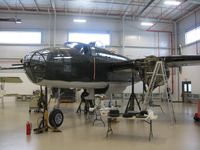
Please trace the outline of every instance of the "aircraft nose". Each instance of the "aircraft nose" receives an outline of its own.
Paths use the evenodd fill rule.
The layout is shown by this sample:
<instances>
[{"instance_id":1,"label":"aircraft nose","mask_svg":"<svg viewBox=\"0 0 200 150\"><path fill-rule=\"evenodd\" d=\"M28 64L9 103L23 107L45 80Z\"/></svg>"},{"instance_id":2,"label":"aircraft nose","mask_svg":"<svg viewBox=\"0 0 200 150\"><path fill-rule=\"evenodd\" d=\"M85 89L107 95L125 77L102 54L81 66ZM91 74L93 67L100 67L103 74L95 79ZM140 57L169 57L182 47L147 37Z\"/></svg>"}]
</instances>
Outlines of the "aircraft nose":
<instances>
[{"instance_id":1,"label":"aircraft nose","mask_svg":"<svg viewBox=\"0 0 200 150\"><path fill-rule=\"evenodd\" d=\"M31 54L25 56L24 61L24 68L26 72L26 73L28 76L32 81L32 82L37 83L39 82L44 78L45 74L46 62L45 55L41 53L39 52L41 51L35 51L37 52L29 53Z\"/></svg>"}]
</instances>

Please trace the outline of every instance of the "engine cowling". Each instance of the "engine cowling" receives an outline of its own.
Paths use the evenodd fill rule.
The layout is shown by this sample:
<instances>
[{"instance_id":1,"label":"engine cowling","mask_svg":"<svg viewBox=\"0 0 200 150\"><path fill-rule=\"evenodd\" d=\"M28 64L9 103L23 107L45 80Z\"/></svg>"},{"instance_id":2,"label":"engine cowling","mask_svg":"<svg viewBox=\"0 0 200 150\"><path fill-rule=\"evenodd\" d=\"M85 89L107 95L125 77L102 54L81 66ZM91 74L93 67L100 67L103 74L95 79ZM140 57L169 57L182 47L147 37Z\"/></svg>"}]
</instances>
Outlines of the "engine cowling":
<instances>
[{"instance_id":1,"label":"engine cowling","mask_svg":"<svg viewBox=\"0 0 200 150\"><path fill-rule=\"evenodd\" d=\"M152 76L152 72L153 73L157 60L158 62L159 60L160 59L154 56L149 56L145 58L143 62L137 62L138 66L141 66L138 68L140 77L144 83L148 86L149 86ZM154 88L159 87L157 86L162 86L164 84L163 80L163 76L157 76L154 86ZM169 66L168 68L165 64L166 74L168 79L170 75L170 73ZM161 68L159 71L159 74L162 73Z\"/></svg>"}]
</instances>

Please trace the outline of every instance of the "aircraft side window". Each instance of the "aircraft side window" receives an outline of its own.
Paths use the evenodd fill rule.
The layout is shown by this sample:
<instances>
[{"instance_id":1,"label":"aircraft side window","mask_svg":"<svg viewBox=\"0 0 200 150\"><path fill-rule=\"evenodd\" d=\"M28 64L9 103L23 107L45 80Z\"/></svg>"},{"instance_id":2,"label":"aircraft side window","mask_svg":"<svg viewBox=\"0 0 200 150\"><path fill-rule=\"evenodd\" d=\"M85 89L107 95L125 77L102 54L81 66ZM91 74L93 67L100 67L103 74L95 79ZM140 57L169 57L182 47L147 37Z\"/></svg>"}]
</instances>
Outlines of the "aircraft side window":
<instances>
[{"instance_id":1,"label":"aircraft side window","mask_svg":"<svg viewBox=\"0 0 200 150\"><path fill-rule=\"evenodd\" d=\"M90 53L88 47L86 46L83 47L84 51L84 54L87 55Z\"/></svg>"},{"instance_id":2,"label":"aircraft side window","mask_svg":"<svg viewBox=\"0 0 200 150\"><path fill-rule=\"evenodd\" d=\"M81 52L83 48L83 46L81 45L76 45L73 47Z\"/></svg>"},{"instance_id":3,"label":"aircraft side window","mask_svg":"<svg viewBox=\"0 0 200 150\"><path fill-rule=\"evenodd\" d=\"M81 53L84 55L90 55L91 53L90 52L90 48L87 46L83 46L82 50L81 48Z\"/></svg>"},{"instance_id":4,"label":"aircraft side window","mask_svg":"<svg viewBox=\"0 0 200 150\"><path fill-rule=\"evenodd\" d=\"M90 50L91 48L91 54L92 56L96 56L97 55L96 52L95 47L91 47Z\"/></svg>"}]
</instances>

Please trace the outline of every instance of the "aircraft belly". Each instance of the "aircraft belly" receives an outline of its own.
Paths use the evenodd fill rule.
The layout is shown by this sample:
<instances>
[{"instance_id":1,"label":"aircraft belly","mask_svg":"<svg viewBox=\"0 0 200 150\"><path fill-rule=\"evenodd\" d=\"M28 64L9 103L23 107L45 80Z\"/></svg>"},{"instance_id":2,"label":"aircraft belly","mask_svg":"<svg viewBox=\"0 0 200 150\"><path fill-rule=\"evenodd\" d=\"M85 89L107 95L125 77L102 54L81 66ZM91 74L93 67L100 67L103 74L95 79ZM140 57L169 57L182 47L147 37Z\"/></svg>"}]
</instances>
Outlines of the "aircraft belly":
<instances>
[{"instance_id":1,"label":"aircraft belly","mask_svg":"<svg viewBox=\"0 0 200 150\"><path fill-rule=\"evenodd\" d=\"M130 82L83 82L79 81L69 82L65 81L45 80L40 81L42 82L36 83L43 86L53 87L62 88L89 88L93 89L104 88L109 85L109 90L107 91L113 91L113 92L120 87L122 87L119 89L123 89L129 85L130 85Z\"/></svg>"},{"instance_id":2,"label":"aircraft belly","mask_svg":"<svg viewBox=\"0 0 200 150\"><path fill-rule=\"evenodd\" d=\"M68 88L102 88L106 87L108 83L106 82L88 82L74 81L70 82L64 81L46 80L44 80L38 83L40 85L53 87Z\"/></svg>"}]
</instances>

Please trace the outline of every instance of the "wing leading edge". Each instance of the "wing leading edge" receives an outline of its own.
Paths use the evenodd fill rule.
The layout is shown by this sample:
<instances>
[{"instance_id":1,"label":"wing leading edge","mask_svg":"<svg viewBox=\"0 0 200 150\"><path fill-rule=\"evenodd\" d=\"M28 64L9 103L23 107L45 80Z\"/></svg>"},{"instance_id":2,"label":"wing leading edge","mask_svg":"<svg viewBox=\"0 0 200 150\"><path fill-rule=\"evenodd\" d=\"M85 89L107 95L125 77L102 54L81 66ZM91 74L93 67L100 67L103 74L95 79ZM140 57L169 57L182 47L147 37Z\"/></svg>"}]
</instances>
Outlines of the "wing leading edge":
<instances>
[{"instance_id":1,"label":"wing leading edge","mask_svg":"<svg viewBox=\"0 0 200 150\"><path fill-rule=\"evenodd\" d=\"M164 57L149 56L145 58L141 59L130 60L113 64L111 68L112 71L120 70L131 69L140 70L140 68L149 67L147 66L156 65L154 64L158 61L163 61L167 67L174 67L189 66L200 65L200 55L180 55L178 56L162 56Z\"/></svg>"},{"instance_id":2,"label":"wing leading edge","mask_svg":"<svg viewBox=\"0 0 200 150\"><path fill-rule=\"evenodd\" d=\"M163 57L149 56L143 59L139 59L126 61L113 64L111 68L111 71L114 72L119 71L123 72L127 72L131 73L132 71L134 72L134 76L139 76L140 80L142 80L145 84L149 85L152 76L153 75L148 73L154 72L153 71L154 69L157 61L163 61L165 65L167 77L169 78L170 73L169 68L170 67L192 66L196 65L200 65L200 55L183 55L181 56L165 56ZM157 78L155 83L155 87L163 85L164 81L163 83L162 77L158 77L160 78Z\"/></svg>"}]
</instances>

